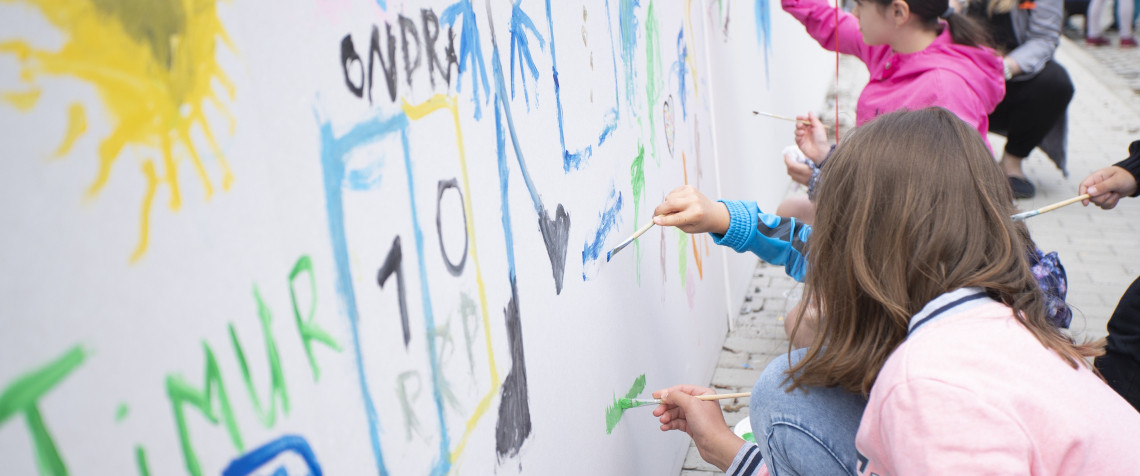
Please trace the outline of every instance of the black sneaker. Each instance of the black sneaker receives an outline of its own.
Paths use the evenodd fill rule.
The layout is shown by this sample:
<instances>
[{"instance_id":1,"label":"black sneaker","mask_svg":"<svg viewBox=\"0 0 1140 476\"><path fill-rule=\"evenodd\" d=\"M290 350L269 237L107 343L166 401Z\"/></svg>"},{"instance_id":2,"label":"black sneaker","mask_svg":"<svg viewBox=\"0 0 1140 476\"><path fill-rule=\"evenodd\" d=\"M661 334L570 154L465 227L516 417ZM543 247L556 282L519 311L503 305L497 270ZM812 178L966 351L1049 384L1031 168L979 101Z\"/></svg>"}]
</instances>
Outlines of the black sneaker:
<instances>
[{"instance_id":1,"label":"black sneaker","mask_svg":"<svg viewBox=\"0 0 1140 476\"><path fill-rule=\"evenodd\" d=\"M1035 196L1035 186L1025 178L1010 176L1008 178L1014 198L1019 199L1027 199Z\"/></svg>"}]
</instances>

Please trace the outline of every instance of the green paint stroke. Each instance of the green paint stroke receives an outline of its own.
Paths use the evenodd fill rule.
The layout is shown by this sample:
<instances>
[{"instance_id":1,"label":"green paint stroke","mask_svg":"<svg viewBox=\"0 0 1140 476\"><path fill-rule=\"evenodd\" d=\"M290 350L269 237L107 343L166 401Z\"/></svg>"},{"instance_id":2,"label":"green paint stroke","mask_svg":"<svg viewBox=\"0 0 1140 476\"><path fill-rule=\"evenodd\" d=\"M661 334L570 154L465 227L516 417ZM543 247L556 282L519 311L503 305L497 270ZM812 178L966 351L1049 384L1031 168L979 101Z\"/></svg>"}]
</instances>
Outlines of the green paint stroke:
<instances>
[{"instance_id":1,"label":"green paint stroke","mask_svg":"<svg viewBox=\"0 0 1140 476\"><path fill-rule=\"evenodd\" d=\"M647 79L646 83L647 101L647 107L649 116L651 152L658 166L661 164L660 157L657 153L657 147L656 134L657 128L654 118L654 114L662 87L661 80L662 76L659 35L657 29L657 21L654 11L654 5L652 1L648 5L645 22L646 37Z\"/></svg>"},{"instance_id":2,"label":"green paint stroke","mask_svg":"<svg viewBox=\"0 0 1140 476\"><path fill-rule=\"evenodd\" d=\"M422 389L421 379L418 373L414 371L406 371L398 375L397 382L397 393L403 414L406 433L406 440L411 442L413 431L419 434L419 424L411 405L411 401L417 400ZM409 397L408 392L409 385L407 385L408 381L414 379L415 387L413 396Z\"/></svg>"},{"instance_id":3,"label":"green paint stroke","mask_svg":"<svg viewBox=\"0 0 1140 476\"><path fill-rule=\"evenodd\" d=\"M687 260L687 253L689 244L688 239L688 234L682 231L678 227L677 231L678 235L678 243L679 247L678 249L679 263L680 281L682 289L684 289L686 282Z\"/></svg>"},{"instance_id":4,"label":"green paint stroke","mask_svg":"<svg viewBox=\"0 0 1140 476\"><path fill-rule=\"evenodd\" d=\"M468 359L470 373L471 377L475 375L474 367L473 344L479 326L478 313L475 301L465 292L460 294L460 312L464 329L464 335L466 343L466 351Z\"/></svg>"},{"instance_id":5,"label":"green paint stroke","mask_svg":"<svg viewBox=\"0 0 1140 476\"><path fill-rule=\"evenodd\" d=\"M303 255L297 261L289 276L290 292L295 319L313 374L314 381L318 381L320 372L312 350L312 341L315 340L334 350L339 353L342 349L331 336L328 332L321 328L314 322L317 304L317 292L315 275L311 258L307 255ZM307 318L303 319L297 299L296 291L293 285L295 280L301 273L308 271L310 290L310 302L308 308Z\"/></svg>"},{"instance_id":6,"label":"green paint stroke","mask_svg":"<svg viewBox=\"0 0 1140 476\"><path fill-rule=\"evenodd\" d=\"M625 410L621 406L617 397L615 396L612 406L607 407L606 412L606 433L610 435L616 426ZM624 398L629 399L635 398L644 391L646 378L642 373L634 382L630 390L626 393Z\"/></svg>"},{"instance_id":7,"label":"green paint stroke","mask_svg":"<svg viewBox=\"0 0 1140 476\"><path fill-rule=\"evenodd\" d=\"M219 365L208 343L202 342L206 359L205 366L204 389L195 388L180 375L168 375L166 379L167 394L172 406L179 433L181 447L188 472L194 476L202 476L202 470L192 445L183 407L188 404L198 409L209 422L215 425L219 423L218 411L220 410L232 442L240 454L245 452L235 417L222 380Z\"/></svg>"},{"instance_id":8,"label":"green paint stroke","mask_svg":"<svg viewBox=\"0 0 1140 476\"><path fill-rule=\"evenodd\" d=\"M640 216L640 202L644 192L645 183L644 164L644 147L639 140L638 147L638 154L634 159L630 167L631 181L634 203L634 226L638 225L637 221ZM640 247L640 239L633 242L638 283L640 286L640 262L641 258Z\"/></svg>"},{"instance_id":9,"label":"green paint stroke","mask_svg":"<svg viewBox=\"0 0 1140 476\"><path fill-rule=\"evenodd\" d=\"M136 463L138 468L138 472L140 476L149 476L150 474L149 466L147 462L146 454L145 450L141 445L137 445L135 453L136 457Z\"/></svg>"},{"instance_id":10,"label":"green paint stroke","mask_svg":"<svg viewBox=\"0 0 1140 476\"><path fill-rule=\"evenodd\" d=\"M277 347L271 329L272 316L268 307L264 302L256 286L254 286L254 296L257 302L259 317L265 341L266 352L271 374L270 389L267 399L268 408L264 408L253 384L248 364L241 344L233 324L229 323L229 329L231 340L245 384L256 412L263 426L270 428L275 424L277 413L277 401L281 402L283 414L287 415L289 411L289 400Z\"/></svg>"},{"instance_id":11,"label":"green paint stroke","mask_svg":"<svg viewBox=\"0 0 1140 476\"><path fill-rule=\"evenodd\" d=\"M18 413L23 413L31 434L36 454L37 464L42 475L67 475L68 471L51 435L46 426L37 406L38 401L83 363L88 353L79 345L73 347L57 359L16 379L0 393L0 426Z\"/></svg>"},{"instance_id":12,"label":"green paint stroke","mask_svg":"<svg viewBox=\"0 0 1140 476\"><path fill-rule=\"evenodd\" d=\"M428 333L429 338L438 340L437 354L443 363L449 361L449 356L453 353L454 345L450 331L450 322L437 327L432 331ZM461 405L451 388L451 384L445 377L442 372L437 372L433 374L433 381L439 392L450 407L457 410L461 410Z\"/></svg>"},{"instance_id":13,"label":"green paint stroke","mask_svg":"<svg viewBox=\"0 0 1140 476\"><path fill-rule=\"evenodd\" d=\"M124 403L120 403L116 410L115 421L118 423L123 421L129 415L129 410L128 406Z\"/></svg>"}]
</instances>

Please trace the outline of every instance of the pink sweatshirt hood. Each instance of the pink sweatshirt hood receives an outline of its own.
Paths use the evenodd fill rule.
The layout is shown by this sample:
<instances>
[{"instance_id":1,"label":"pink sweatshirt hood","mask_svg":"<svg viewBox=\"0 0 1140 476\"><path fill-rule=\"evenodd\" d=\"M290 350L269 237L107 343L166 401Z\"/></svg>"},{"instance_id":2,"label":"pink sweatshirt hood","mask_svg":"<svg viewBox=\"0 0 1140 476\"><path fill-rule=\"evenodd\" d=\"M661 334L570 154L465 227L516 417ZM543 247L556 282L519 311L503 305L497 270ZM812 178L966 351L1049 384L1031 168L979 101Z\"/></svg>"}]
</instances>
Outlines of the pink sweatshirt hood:
<instances>
[{"instance_id":1,"label":"pink sweatshirt hood","mask_svg":"<svg viewBox=\"0 0 1140 476\"><path fill-rule=\"evenodd\" d=\"M856 122L861 125L877 116L904 108L913 110L931 106L943 106L977 129L985 140L988 129L988 116L1005 95L1005 85L1002 61L992 49L954 44L947 24L943 23L943 29L932 44L921 51L907 54L894 53L888 45L871 46L864 43L857 19L851 13L841 12L837 21L834 9L824 0L782 0L783 8L803 24L808 34L826 49L856 56L864 62L870 74L870 80L863 90L856 106Z\"/></svg>"},{"instance_id":2,"label":"pink sweatshirt hood","mask_svg":"<svg viewBox=\"0 0 1140 476\"><path fill-rule=\"evenodd\" d=\"M1002 61L992 49L967 46L953 43L948 27L944 27L935 41L926 48L915 53L897 54L885 46L868 47L864 60L871 75L869 83L860 96L857 108L857 123L861 124L879 115L903 108L915 109L934 105L946 107L974 126L987 125L979 131L984 133L988 128L987 116L1003 98L1005 91Z\"/></svg>"}]
</instances>

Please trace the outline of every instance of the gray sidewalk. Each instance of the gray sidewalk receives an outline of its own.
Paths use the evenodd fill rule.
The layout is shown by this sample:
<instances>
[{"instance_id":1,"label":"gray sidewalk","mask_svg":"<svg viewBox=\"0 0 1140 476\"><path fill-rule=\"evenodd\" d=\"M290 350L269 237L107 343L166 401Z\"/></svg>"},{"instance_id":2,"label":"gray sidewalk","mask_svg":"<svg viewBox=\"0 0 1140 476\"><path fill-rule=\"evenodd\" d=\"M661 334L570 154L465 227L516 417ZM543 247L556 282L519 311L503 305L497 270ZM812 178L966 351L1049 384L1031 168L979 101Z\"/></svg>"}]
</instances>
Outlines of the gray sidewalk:
<instances>
[{"instance_id":1,"label":"gray sidewalk","mask_svg":"<svg viewBox=\"0 0 1140 476\"><path fill-rule=\"evenodd\" d=\"M1078 183L1091 172L1126 158L1128 143L1140 139L1140 49L1089 48L1063 37L1055 59L1067 68L1077 91L1069 109L1069 177L1064 177L1040 151L1034 151L1023 167L1037 187L1037 197L1018 203L1024 211L1076 196ZM1057 251L1069 277L1068 301L1074 310L1071 332L1080 339L1104 337L1107 320L1124 290L1140 273L1140 246L1134 246L1140 233L1140 199L1125 199L1114 210L1104 211L1094 207L1070 206L1027 220L1033 237L1043 251ZM722 393L748 392L768 362L787 351L787 342L783 329L783 319L803 287L785 275L783 268L760 263L755 269L749 291L737 314L734 330L727 337L710 386ZM858 60L848 57L841 59L839 93L842 109L852 111L857 95L867 79L866 70ZM702 460L694 447L690 445L681 476L704 476L720 474L716 468ZM728 424L732 427L748 416L747 398L722 404ZM821 107L821 117L826 122L834 109L834 90ZM1004 138L991 134L990 139L995 151L1004 147ZM849 127L854 115L840 114L841 128ZM746 255L732 254L733 259L751 259ZM773 158L784 144L779 144L772 149Z\"/></svg>"}]
</instances>

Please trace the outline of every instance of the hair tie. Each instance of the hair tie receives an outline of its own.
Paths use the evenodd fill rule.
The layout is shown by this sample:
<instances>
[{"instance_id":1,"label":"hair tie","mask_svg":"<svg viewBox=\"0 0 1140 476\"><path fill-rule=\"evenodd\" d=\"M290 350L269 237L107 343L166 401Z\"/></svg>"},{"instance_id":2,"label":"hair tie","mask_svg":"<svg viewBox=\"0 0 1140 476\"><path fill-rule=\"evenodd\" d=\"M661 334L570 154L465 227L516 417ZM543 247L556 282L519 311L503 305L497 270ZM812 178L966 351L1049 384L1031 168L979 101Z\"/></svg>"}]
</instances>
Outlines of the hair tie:
<instances>
[{"instance_id":1,"label":"hair tie","mask_svg":"<svg viewBox=\"0 0 1140 476\"><path fill-rule=\"evenodd\" d=\"M955 13L955 9L951 6L947 6L949 7L940 15L940 18L945 19L947 19Z\"/></svg>"}]
</instances>

